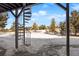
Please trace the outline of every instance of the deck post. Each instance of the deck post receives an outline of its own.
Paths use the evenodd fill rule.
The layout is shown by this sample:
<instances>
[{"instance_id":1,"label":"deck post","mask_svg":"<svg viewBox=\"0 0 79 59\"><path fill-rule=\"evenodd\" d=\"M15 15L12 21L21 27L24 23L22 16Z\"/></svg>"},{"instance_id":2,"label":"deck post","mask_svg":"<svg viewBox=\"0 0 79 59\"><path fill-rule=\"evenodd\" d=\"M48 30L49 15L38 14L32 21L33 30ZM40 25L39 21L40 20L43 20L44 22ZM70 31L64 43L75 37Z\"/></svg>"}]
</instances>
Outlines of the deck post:
<instances>
[{"instance_id":1,"label":"deck post","mask_svg":"<svg viewBox=\"0 0 79 59\"><path fill-rule=\"evenodd\" d=\"M15 20L15 47L17 50L18 46L18 16L17 18L18 13L18 9L16 9L15 12L16 15Z\"/></svg>"},{"instance_id":2,"label":"deck post","mask_svg":"<svg viewBox=\"0 0 79 59\"><path fill-rule=\"evenodd\" d=\"M70 54L70 44L69 31L69 3L66 3L66 55L69 56Z\"/></svg>"},{"instance_id":3,"label":"deck post","mask_svg":"<svg viewBox=\"0 0 79 59\"><path fill-rule=\"evenodd\" d=\"M69 33L69 3L66 3L66 7L65 7L61 4L60 3L56 3L57 5L66 11L66 55L69 56L70 54L70 39L69 36L70 38Z\"/></svg>"},{"instance_id":4,"label":"deck post","mask_svg":"<svg viewBox=\"0 0 79 59\"><path fill-rule=\"evenodd\" d=\"M12 10L9 10L15 18L15 47L17 50L18 46L18 19L21 14L22 13L25 6L24 5L19 13L18 14L18 9L15 9L15 15Z\"/></svg>"},{"instance_id":5,"label":"deck post","mask_svg":"<svg viewBox=\"0 0 79 59\"><path fill-rule=\"evenodd\" d=\"M24 39L23 42L25 46L25 25L24 14L24 9L23 11L23 27L24 35Z\"/></svg>"}]
</instances>

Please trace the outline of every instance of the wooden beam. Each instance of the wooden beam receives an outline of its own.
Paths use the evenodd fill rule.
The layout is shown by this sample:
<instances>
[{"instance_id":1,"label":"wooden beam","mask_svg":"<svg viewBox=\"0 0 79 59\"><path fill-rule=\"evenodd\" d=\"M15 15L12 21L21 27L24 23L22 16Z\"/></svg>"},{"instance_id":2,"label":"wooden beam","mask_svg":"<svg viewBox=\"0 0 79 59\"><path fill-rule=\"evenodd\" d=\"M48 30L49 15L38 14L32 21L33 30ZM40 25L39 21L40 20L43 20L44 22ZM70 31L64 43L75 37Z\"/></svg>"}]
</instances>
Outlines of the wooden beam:
<instances>
[{"instance_id":1,"label":"wooden beam","mask_svg":"<svg viewBox=\"0 0 79 59\"><path fill-rule=\"evenodd\" d=\"M5 8L4 8L0 6L0 13L2 10L5 11Z\"/></svg>"},{"instance_id":2,"label":"wooden beam","mask_svg":"<svg viewBox=\"0 0 79 59\"><path fill-rule=\"evenodd\" d=\"M18 17L19 17L25 7L26 6L23 6L20 12L17 16Z\"/></svg>"},{"instance_id":3,"label":"wooden beam","mask_svg":"<svg viewBox=\"0 0 79 59\"><path fill-rule=\"evenodd\" d=\"M67 7L66 12L66 34L67 32L66 39L66 52L67 56L70 56L70 40L69 31L70 33L69 28L69 3L66 3L66 9Z\"/></svg>"},{"instance_id":4,"label":"wooden beam","mask_svg":"<svg viewBox=\"0 0 79 59\"><path fill-rule=\"evenodd\" d=\"M14 14L12 10L9 10L15 18L16 17L18 16Z\"/></svg>"},{"instance_id":5,"label":"wooden beam","mask_svg":"<svg viewBox=\"0 0 79 59\"><path fill-rule=\"evenodd\" d=\"M18 17L15 17L15 47L17 50L18 46ZM18 15L18 9L15 10L16 16Z\"/></svg>"},{"instance_id":6,"label":"wooden beam","mask_svg":"<svg viewBox=\"0 0 79 59\"><path fill-rule=\"evenodd\" d=\"M15 3L10 3L7 5L13 6L11 7L15 8L17 7L13 4Z\"/></svg>"},{"instance_id":7,"label":"wooden beam","mask_svg":"<svg viewBox=\"0 0 79 59\"><path fill-rule=\"evenodd\" d=\"M3 5L9 9L10 9L14 8L12 7L9 5L8 4L8 3L4 3Z\"/></svg>"},{"instance_id":8,"label":"wooden beam","mask_svg":"<svg viewBox=\"0 0 79 59\"><path fill-rule=\"evenodd\" d=\"M0 7L4 8L6 11L8 8L2 4L0 4Z\"/></svg>"},{"instance_id":9,"label":"wooden beam","mask_svg":"<svg viewBox=\"0 0 79 59\"><path fill-rule=\"evenodd\" d=\"M8 7L3 4L0 4L0 7L4 8L6 11L10 11L14 16L14 13L10 10L12 9Z\"/></svg>"},{"instance_id":10,"label":"wooden beam","mask_svg":"<svg viewBox=\"0 0 79 59\"><path fill-rule=\"evenodd\" d=\"M23 42L25 46L25 24L24 13L24 9L23 11L23 27L24 35L24 39Z\"/></svg>"},{"instance_id":11,"label":"wooden beam","mask_svg":"<svg viewBox=\"0 0 79 59\"><path fill-rule=\"evenodd\" d=\"M2 12L7 12L7 11L16 9L24 7L23 6L23 4L21 3L17 4L19 3L13 3L15 4L11 3L13 4L9 3L0 3L0 6L6 10L0 10L0 14ZM26 6L36 5L36 3L29 3L31 4L26 3ZM14 7L13 8L13 6L14 6ZM15 7L17 8L14 8Z\"/></svg>"},{"instance_id":12,"label":"wooden beam","mask_svg":"<svg viewBox=\"0 0 79 59\"><path fill-rule=\"evenodd\" d=\"M21 5L20 4L22 3L15 3L15 6L20 7Z\"/></svg>"},{"instance_id":13,"label":"wooden beam","mask_svg":"<svg viewBox=\"0 0 79 59\"><path fill-rule=\"evenodd\" d=\"M62 4L59 3L56 3L56 5L57 5L63 9L66 10L66 6L65 8Z\"/></svg>"}]
</instances>

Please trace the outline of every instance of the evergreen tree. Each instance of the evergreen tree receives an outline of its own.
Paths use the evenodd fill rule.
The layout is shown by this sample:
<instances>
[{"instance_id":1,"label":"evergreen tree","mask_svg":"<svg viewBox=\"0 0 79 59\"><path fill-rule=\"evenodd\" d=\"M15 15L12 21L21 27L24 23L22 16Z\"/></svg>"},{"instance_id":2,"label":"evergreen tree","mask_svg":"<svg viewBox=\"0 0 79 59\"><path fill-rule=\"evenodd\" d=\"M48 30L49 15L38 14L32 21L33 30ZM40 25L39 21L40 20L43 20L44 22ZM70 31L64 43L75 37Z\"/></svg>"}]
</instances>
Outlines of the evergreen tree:
<instances>
[{"instance_id":1,"label":"evergreen tree","mask_svg":"<svg viewBox=\"0 0 79 59\"><path fill-rule=\"evenodd\" d=\"M60 29L60 34L64 35L62 34L64 34L66 30L66 28L65 24L66 26L65 22L60 22L60 27L59 25Z\"/></svg>"},{"instance_id":2,"label":"evergreen tree","mask_svg":"<svg viewBox=\"0 0 79 59\"><path fill-rule=\"evenodd\" d=\"M39 30L43 30L47 28L46 27L45 25L41 25L40 27L39 25Z\"/></svg>"},{"instance_id":3,"label":"evergreen tree","mask_svg":"<svg viewBox=\"0 0 79 59\"><path fill-rule=\"evenodd\" d=\"M70 23L72 25L72 29L75 34L76 35L79 30L79 12L75 10L71 12ZM71 27L71 26L70 25L70 27Z\"/></svg>"},{"instance_id":4,"label":"evergreen tree","mask_svg":"<svg viewBox=\"0 0 79 59\"><path fill-rule=\"evenodd\" d=\"M52 19L50 27L50 32L55 32L56 28L56 24L55 19Z\"/></svg>"},{"instance_id":5,"label":"evergreen tree","mask_svg":"<svg viewBox=\"0 0 79 59\"><path fill-rule=\"evenodd\" d=\"M3 30L7 24L8 14L6 13L1 13L0 16L0 30Z\"/></svg>"},{"instance_id":6,"label":"evergreen tree","mask_svg":"<svg viewBox=\"0 0 79 59\"><path fill-rule=\"evenodd\" d=\"M35 31L39 29L37 24L35 23L34 22L31 29Z\"/></svg>"}]
</instances>

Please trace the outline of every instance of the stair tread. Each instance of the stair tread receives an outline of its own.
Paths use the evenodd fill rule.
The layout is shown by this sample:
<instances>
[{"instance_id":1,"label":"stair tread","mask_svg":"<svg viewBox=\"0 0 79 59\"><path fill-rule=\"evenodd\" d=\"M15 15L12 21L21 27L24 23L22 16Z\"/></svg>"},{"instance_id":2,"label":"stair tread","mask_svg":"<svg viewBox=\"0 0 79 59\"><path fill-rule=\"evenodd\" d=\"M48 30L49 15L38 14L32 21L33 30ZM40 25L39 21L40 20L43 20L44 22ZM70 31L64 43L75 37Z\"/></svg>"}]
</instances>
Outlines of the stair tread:
<instances>
[{"instance_id":1,"label":"stair tread","mask_svg":"<svg viewBox=\"0 0 79 59\"><path fill-rule=\"evenodd\" d=\"M33 14L30 12L24 12L24 14Z\"/></svg>"},{"instance_id":2,"label":"stair tread","mask_svg":"<svg viewBox=\"0 0 79 59\"><path fill-rule=\"evenodd\" d=\"M31 15L24 15L24 17L31 17Z\"/></svg>"},{"instance_id":3,"label":"stair tread","mask_svg":"<svg viewBox=\"0 0 79 59\"><path fill-rule=\"evenodd\" d=\"M31 20L32 12L31 14L31 9L32 8L29 7L25 8L23 13L24 13L23 17L25 22L25 24L30 23L27 21ZM26 30L27 29L22 27L24 27L26 26L23 26L23 24L20 26L18 28L18 39L21 40L19 39L24 39L24 33L27 33L25 32L27 31L24 32L24 29ZM21 30L22 30L22 31L21 32Z\"/></svg>"},{"instance_id":4,"label":"stair tread","mask_svg":"<svg viewBox=\"0 0 79 59\"><path fill-rule=\"evenodd\" d=\"M31 8L24 8L24 10L31 10Z\"/></svg>"}]
</instances>

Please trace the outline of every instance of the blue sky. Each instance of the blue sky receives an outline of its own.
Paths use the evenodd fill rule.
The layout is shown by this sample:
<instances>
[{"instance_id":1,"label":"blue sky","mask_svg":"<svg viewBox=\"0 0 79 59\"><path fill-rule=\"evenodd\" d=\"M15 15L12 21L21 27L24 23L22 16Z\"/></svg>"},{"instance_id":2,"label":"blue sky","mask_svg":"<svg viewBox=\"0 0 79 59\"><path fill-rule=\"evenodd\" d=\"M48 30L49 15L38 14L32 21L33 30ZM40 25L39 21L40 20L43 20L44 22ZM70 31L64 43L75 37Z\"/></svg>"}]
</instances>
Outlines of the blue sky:
<instances>
[{"instance_id":1,"label":"blue sky","mask_svg":"<svg viewBox=\"0 0 79 59\"><path fill-rule=\"evenodd\" d=\"M43 25L41 24L49 26L52 19L53 19L53 17L58 25L61 21L65 21L66 18L65 11L61 8L55 4L51 3L44 3L46 4L41 4L33 6L32 7L32 15L31 19L27 25L27 26L31 26L35 21L38 25ZM6 28L10 28L15 19L13 15L9 12L8 11L9 19L7 20L7 24ZM77 3L78 4L74 3L73 3L71 4L70 5L70 14L71 12L71 11L75 10L79 10L79 4ZM22 13L19 19L20 22L22 22L22 18L23 20L22 16L23 18ZM64 3L62 4L65 6L66 6Z\"/></svg>"}]
</instances>

